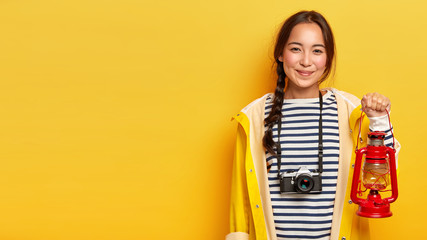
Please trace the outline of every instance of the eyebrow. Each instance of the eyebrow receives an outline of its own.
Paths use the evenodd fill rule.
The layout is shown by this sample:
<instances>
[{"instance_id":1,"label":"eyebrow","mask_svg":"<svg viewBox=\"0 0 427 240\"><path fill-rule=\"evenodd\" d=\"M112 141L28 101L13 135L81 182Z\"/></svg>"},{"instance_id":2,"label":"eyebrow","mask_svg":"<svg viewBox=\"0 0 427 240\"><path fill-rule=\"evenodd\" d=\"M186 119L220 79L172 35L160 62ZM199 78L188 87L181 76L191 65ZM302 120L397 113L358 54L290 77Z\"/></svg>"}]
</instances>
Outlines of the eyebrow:
<instances>
[{"instance_id":1,"label":"eyebrow","mask_svg":"<svg viewBox=\"0 0 427 240\"><path fill-rule=\"evenodd\" d=\"M321 47L326 48L323 44L315 44L311 47ZM287 45L295 44L301 46L303 46L301 43L297 42L291 42Z\"/></svg>"}]
</instances>

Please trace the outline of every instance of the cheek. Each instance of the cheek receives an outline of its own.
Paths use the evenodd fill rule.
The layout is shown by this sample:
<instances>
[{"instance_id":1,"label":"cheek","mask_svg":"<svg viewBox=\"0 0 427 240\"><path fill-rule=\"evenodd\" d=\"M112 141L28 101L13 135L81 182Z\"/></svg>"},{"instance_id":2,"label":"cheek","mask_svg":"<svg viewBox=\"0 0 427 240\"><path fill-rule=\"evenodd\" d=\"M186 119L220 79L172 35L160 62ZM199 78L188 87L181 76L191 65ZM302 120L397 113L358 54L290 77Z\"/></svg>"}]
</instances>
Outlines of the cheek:
<instances>
[{"instance_id":1,"label":"cheek","mask_svg":"<svg viewBox=\"0 0 427 240\"><path fill-rule=\"evenodd\" d=\"M326 68L326 64L327 60L326 56L322 56L318 58L316 58L314 62L318 69L321 70L319 69L324 69Z\"/></svg>"},{"instance_id":2,"label":"cheek","mask_svg":"<svg viewBox=\"0 0 427 240\"><path fill-rule=\"evenodd\" d=\"M289 51L285 51L283 54L284 58L283 61L286 66L294 66L298 61L298 56Z\"/></svg>"}]
</instances>

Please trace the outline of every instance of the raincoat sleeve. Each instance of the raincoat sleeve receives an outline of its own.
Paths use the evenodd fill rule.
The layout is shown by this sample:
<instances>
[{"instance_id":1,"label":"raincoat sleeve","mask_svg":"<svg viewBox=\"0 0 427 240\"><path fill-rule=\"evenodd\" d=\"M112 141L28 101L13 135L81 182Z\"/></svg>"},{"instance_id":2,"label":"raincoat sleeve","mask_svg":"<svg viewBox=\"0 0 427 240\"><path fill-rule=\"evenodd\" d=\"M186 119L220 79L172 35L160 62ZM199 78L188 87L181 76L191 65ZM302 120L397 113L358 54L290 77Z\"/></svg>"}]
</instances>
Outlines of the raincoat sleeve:
<instances>
[{"instance_id":1,"label":"raincoat sleeve","mask_svg":"<svg viewBox=\"0 0 427 240\"><path fill-rule=\"evenodd\" d=\"M238 128L232 174L231 194L230 209L230 233L226 236L226 240L245 240L250 239L249 236L251 225L251 212L247 187L245 169L245 163L247 147L247 137L243 127L238 123Z\"/></svg>"},{"instance_id":2,"label":"raincoat sleeve","mask_svg":"<svg viewBox=\"0 0 427 240\"><path fill-rule=\"evenodd\" d=\"M372 120L367 117L364 113L361 116L361 104L350 114L350 125L353 130L353 141L355 145L359 139L362 140L359 144L359 148L366 146L367 140L367 136L371 128L375 128L372 130L388 130L388 124L389 118L386 118L386 124L381 124L386 126L385 128L382 126L378 129L375 122L371 123ZM396 171L398 176L400 171L398 165L398 157L401 147L400 142L396 139L394 134L394 130L392 130L394 139L394 144L396 164ZM362 128L359 136L359 125L361 120L362 122ZM365 144L361 144L364 140Z\"/></svg>"}]
</instances>

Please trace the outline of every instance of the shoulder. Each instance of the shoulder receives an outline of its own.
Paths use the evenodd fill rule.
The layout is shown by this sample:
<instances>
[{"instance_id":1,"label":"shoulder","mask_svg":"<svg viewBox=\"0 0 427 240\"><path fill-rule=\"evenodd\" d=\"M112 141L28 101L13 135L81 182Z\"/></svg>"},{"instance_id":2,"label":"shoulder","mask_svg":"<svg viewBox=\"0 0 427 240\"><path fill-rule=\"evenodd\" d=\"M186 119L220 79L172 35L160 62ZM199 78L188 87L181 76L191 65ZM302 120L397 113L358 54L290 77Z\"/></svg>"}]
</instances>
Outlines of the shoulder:
<instances>
[{"instance_id":1,"label":"shoulder","mask_svg":"<svg viewBox=\"0 0 427 240\"><path fill-rule=\"evenodd\" d=\"M360 103L360 99L354 95L350 93L343 91L335 89L334 93L345 100L349 104L355 105L354 106L354 107L358 106Z\"/></svg>"},{"instance_id":2,"label":"shoulder","mask_svg":"<svg viewBox=\"0 0 427 240\"><path fill-rule=\"evenodd\" d=\"M271 101L274 95L272 93L268 93L263 96L253 101L243 108L241 111L242 112L246 114L247 114L255 110L255 109L264 108L266 101Z\"/></svg>"},{"instance_id":3,"label":"shoulder","mask_svg":"<svg viewBox=\"0 0 427 240\"><path fill-rule=\"evenodd\" d=\"M354 95L350 93L333 88L325 88L328 90L332 91L336 97L344 101L347 105L349 110L355 109L356 107L360 105L360 99Z\"/></svg>"}]
</instances>

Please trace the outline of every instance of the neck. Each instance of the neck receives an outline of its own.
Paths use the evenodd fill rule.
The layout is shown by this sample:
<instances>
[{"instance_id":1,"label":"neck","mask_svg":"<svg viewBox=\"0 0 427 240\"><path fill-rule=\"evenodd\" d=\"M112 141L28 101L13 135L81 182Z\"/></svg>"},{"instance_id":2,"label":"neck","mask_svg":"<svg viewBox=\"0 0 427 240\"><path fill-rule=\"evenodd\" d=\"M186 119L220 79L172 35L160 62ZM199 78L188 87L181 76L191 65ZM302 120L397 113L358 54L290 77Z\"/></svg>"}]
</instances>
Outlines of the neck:
<instances>
[{"instance_id":1,"label":"neck","mask_svg":"<svg viewBox=\"0 0 427 240\"><path fill-rule=\"evenodd\" d=\"M311 98L315 98L319 97L319 86L317 85L314 86L309 88L299 88L295 86L290 85L286 88L285 93L285 99L298 99ZM322 95L324 94L323 92Z\"/></svg>"}]
</instances>

